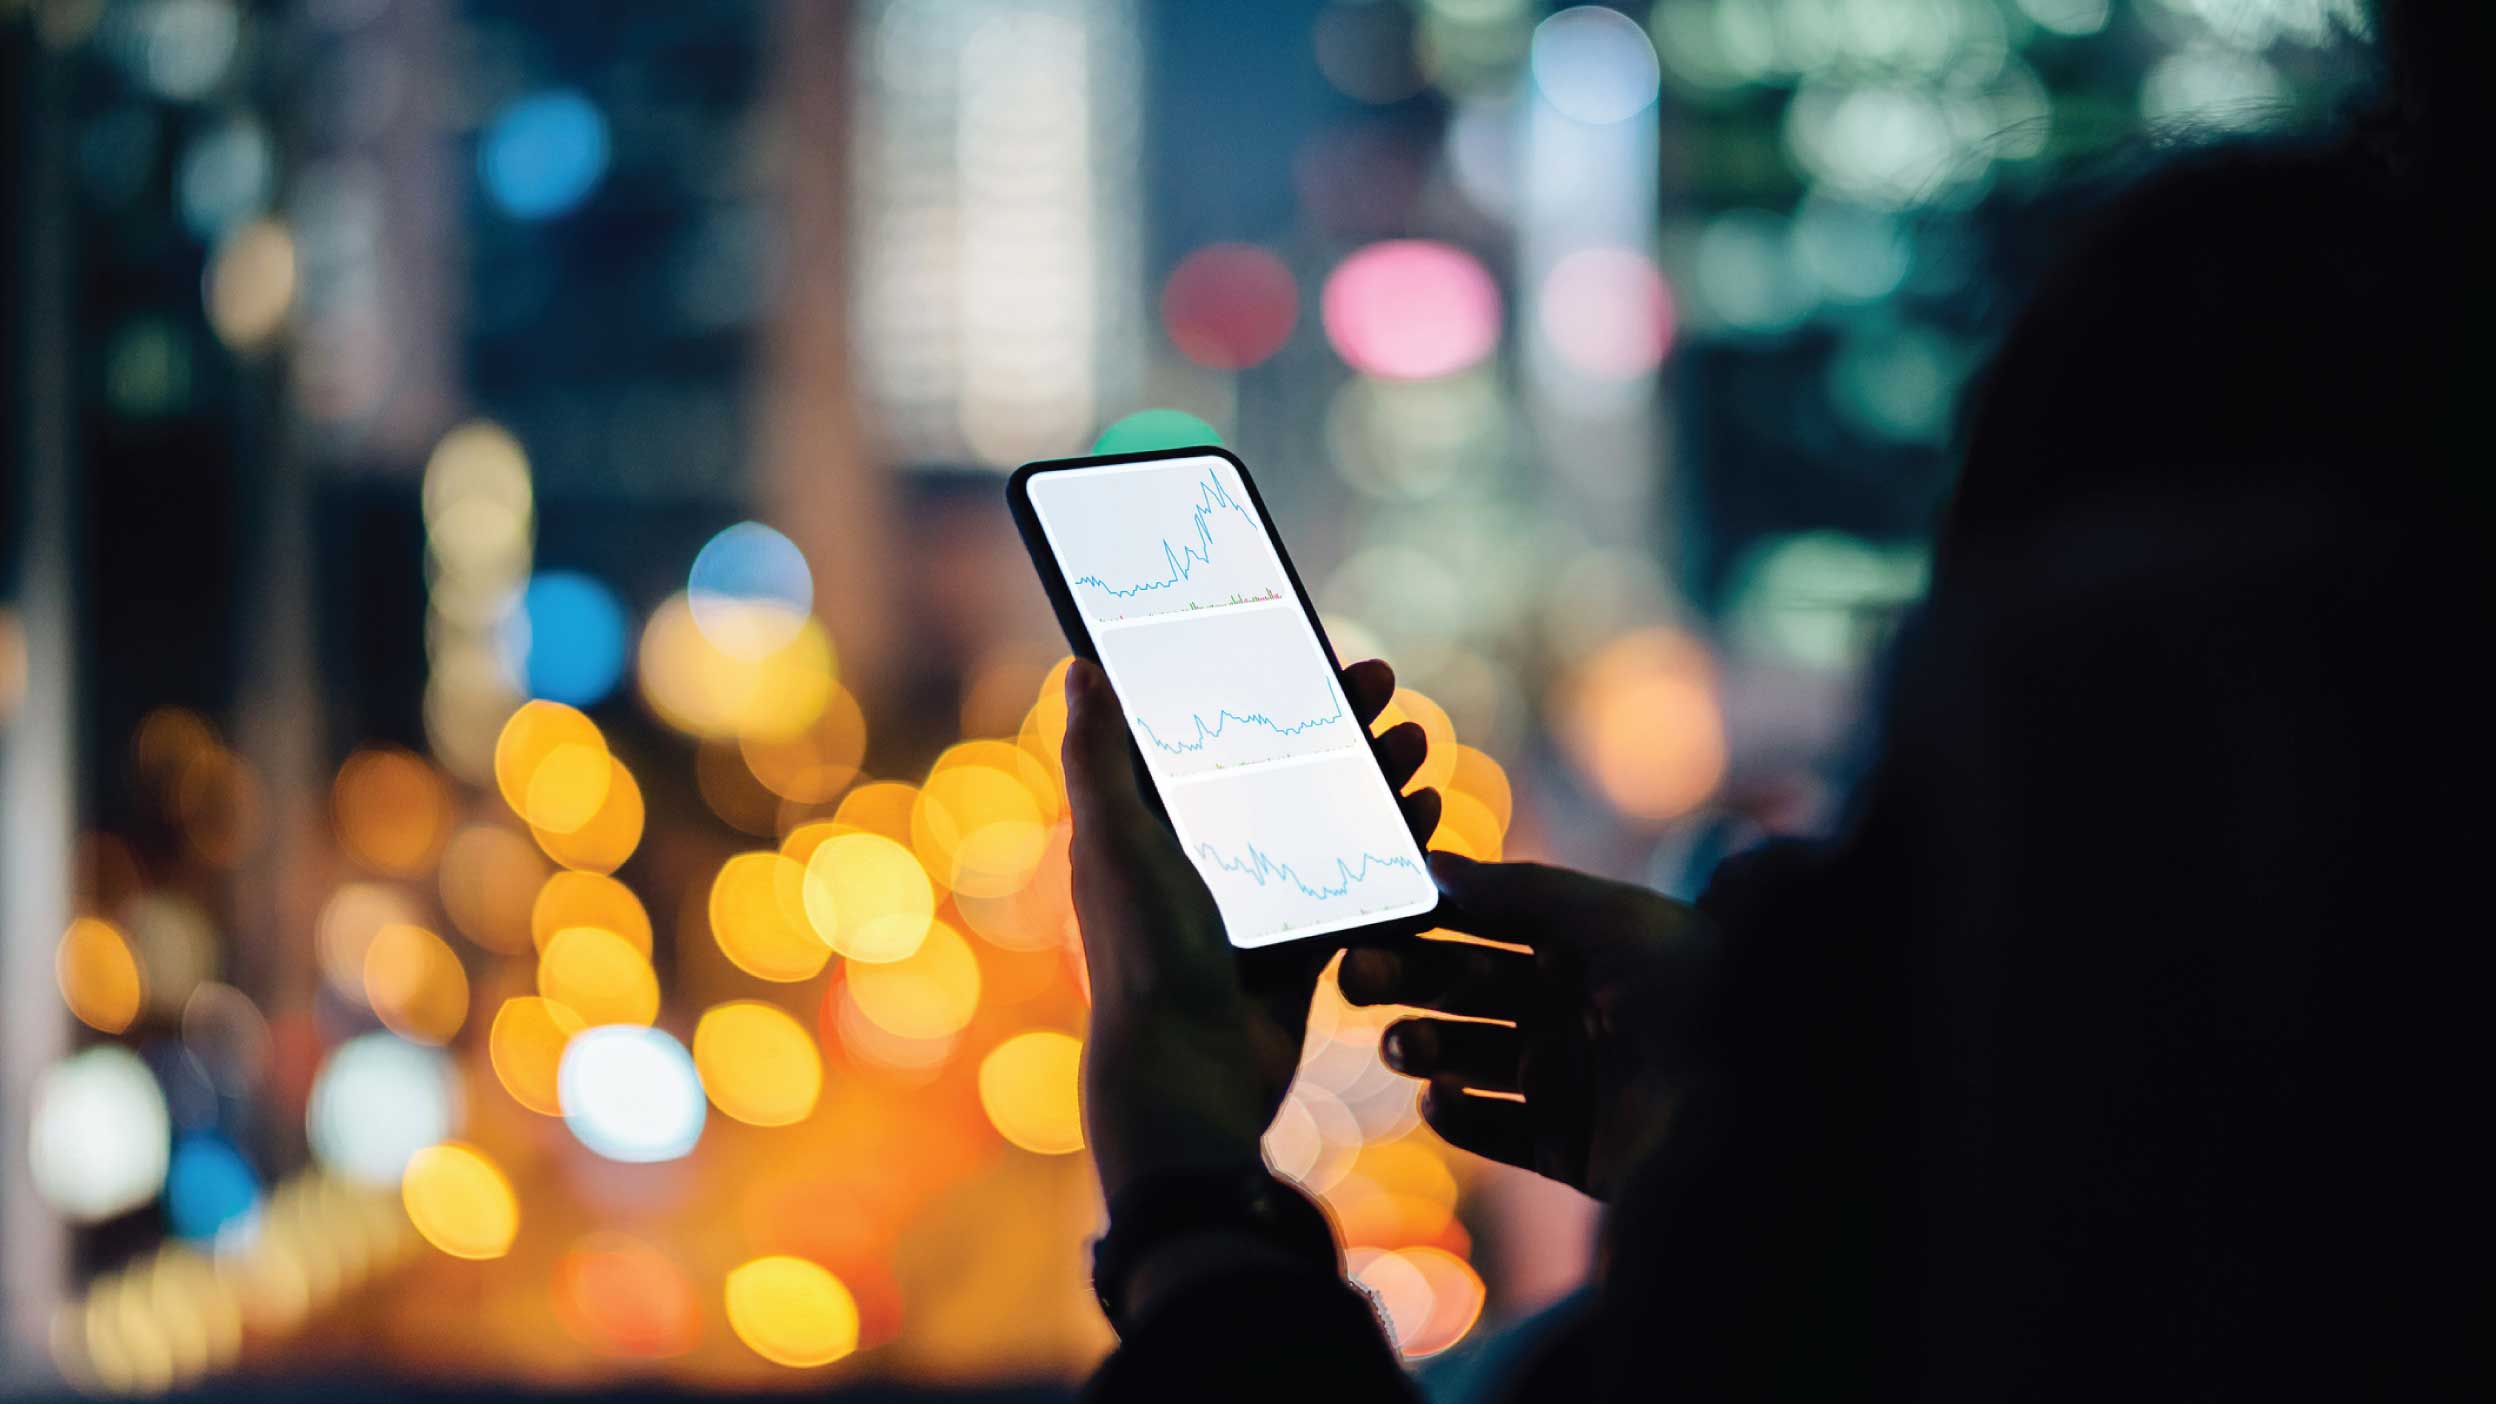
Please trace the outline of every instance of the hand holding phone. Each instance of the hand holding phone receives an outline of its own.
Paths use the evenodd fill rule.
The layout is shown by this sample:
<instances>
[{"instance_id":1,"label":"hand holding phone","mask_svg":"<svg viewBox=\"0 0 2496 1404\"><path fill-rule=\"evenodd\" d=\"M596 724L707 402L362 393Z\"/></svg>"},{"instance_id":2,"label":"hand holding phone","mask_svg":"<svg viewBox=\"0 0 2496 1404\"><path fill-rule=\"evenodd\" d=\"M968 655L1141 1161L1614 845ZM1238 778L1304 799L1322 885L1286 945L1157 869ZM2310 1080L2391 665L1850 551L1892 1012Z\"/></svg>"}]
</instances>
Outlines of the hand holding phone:
<instances>
[{"instance_id":1,"label":"hand holding phone","mask_svg":"<svg viewBox=\"0 0 2496 1404\"><path fill-rule=\"evenodd\" d=\"M1084 1070L1087 1137L1109 1194L1156 1170L1249 1164L1297 1069L1313 987L1334 949L1325 942L1297 942L1246 951L1231 947L1210 891L1141 787L1120 702L1097 667L1082 661L1069 670L1065 767L1075 829L1072 855L1075 905L1090 971L1093 1017ZM1394 687L1385 665L1371 662L1348 670L1345 681L1357 717L1365 723L1382 710ZM1419 729L1407 723L1379 740L1384 772L1397 785L1409 779L1424 753ZM1427 832L1437 819L1437 796L1427 789L1404 801L1413 832Z\"/></svg>"},{"instance_id":2,"label":"hand holding phone","mask_svg":"<svg viewBox=\"0 0 2496 1404\"><path fill-rule=\"evenodd\" d=\"M1215 900L1232 945L1244 948L1428 928L1439 895L1340 676L1334 653L1242 464L1222 449L1189 449L1025 465L1008 488L1016 519L1075 653L1100 664L1114 687L1148 792Z\"/></svg>"},{"instance_id":3,"label":"hand holding phone","mask_svg":"<svg viewBox=\"0 0 2496 1404\"><path fill-rule=\"evenodd\" d=\"M1236 461L1209 450L1029 467L1016 475L1011 505L1080 662L1069 670L1065 767L1074 816L1074 895L1092 978L1094 1017L1085 1066L1087 1134L1109 1193L1157 1169L1257 1162L1259 1141L1297 1068L1312 988L1338 942L1381 922L1425 920L1437 900L1418 845L1438 821L1436 793L1397 797L1424 757L1421 729L1408 723L1371 742L1367 729L1394 693L1392 671L1372 661L1341 673ZM1318 852L1347 829L1359 850L1385 860L1364 866ZM1106 650L1125 677L1114 680L1093 662ZM1232 700L1187 702L1223 689Z\"/></svg>"}]
</instances>

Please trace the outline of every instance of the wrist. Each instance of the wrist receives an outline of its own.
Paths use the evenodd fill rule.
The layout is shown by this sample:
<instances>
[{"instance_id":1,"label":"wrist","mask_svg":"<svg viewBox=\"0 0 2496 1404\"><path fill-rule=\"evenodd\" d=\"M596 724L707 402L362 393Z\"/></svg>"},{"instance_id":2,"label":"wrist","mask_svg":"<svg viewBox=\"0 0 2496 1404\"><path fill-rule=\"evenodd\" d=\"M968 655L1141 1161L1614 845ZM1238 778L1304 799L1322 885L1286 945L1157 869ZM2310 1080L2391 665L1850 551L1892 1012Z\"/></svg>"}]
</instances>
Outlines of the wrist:
<instances>
[{"instance_id":1,"label":"wrist","mask_svg":"<svg viewBox=\"0 0 2496 1404\"><path fill-rule=\"evenodd\" d=\"M1232 1272L1315 1267L1315 1258L1292 1252L1252 1232L1228 1226L1174 1233L1143 1248L1127 1272L1120 1308L1121 1322L1131 1324L1147 1320L1161 1303L1180 1295L1193 1286Z\"/></svg>"},{"instance_id":2,"label":"wrist","mask_svg":"<svg viewBox=\"0 0 2496 1404\"><path fill-rule=\"evenodd\" d=\"M1147 1302L1164 1300L1177 1289L1224 1270L1259 1265L1299 1264L1312 1271L1339 1277L1343 1262L1332 1222L1314 1199L1253 1161L1243 1165L1167 1170L1131 1183L1109 1200L1109 1228L1093 1245L1094 1287L1111 1325L1123 1329L1139 1317Z\"/></svg>"},{"instance_id":3,"label":"wrist","mask_svg":"<svg viewBox=\"0 0 2496 1404\"><path fill-rule=\"evenodd\" d=\"M1094 1152L1104 1200L1113 1210L1137 1186L1168 1178L1237 1176L1264 1169L1260 1140L1241 1136L1235 1130L1182 1115L1161 1115L1131 1119L1115 1134L1102 1137Z\"/></svg>"},{"instance_id":4,"label":"wrist","mask_svg":"<svg viewBox=\"0 0 2496 1404\"><path fill-rule=\"evenodd\" d=\"M1262 1137L1273 1108L1241 1076L1246 1059L1226 1049L1207 1051L1186 1037L1096 1033L1087 1070L1086 1109L1094 1157L1105 1197L1113 1201L1130 1185L1156 1175L1246 1169L1262 1166Z\"/></svg>"}]
</instances>

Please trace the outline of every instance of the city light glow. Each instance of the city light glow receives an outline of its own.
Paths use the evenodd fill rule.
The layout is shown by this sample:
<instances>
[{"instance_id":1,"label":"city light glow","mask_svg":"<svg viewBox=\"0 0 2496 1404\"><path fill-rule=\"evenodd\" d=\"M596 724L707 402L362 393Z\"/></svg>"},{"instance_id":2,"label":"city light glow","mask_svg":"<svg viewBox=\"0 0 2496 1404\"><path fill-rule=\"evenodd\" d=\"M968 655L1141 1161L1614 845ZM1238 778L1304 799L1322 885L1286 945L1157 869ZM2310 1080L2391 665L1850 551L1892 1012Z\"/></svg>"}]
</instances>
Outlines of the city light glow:
<instances>
[{"instance_id":1,"label":"city light glow","mask_svg":"<svg viewBox=\"0 0 2496 1404\"><path fill-rule=\"evenodd\" d=\"M706 1118L704 1092L692 1058L680 1043L664 1032L626 1023L591 1028L572 1037L563 1051L558 1074L558 1097L566 1124L585 1147L608 1159L629 1164L675 1160L690 1153L700 1139Z\"/></svg>"},{"instance_id":2,"label":"city light glow","mask_svg":"<svg viewBox=\"0 0 2496 1404\"><path fill-rule=\"evenodd\" d=\"M423 1148L410 1158L401 1181L402 1200L412 1226L430 1245L452 1257L471 1260L495 1259L508 1252L520 1229L519 1203L507 1175L482 1149L463 1142L448 1142Z\"/></svg>"}]
</instances>

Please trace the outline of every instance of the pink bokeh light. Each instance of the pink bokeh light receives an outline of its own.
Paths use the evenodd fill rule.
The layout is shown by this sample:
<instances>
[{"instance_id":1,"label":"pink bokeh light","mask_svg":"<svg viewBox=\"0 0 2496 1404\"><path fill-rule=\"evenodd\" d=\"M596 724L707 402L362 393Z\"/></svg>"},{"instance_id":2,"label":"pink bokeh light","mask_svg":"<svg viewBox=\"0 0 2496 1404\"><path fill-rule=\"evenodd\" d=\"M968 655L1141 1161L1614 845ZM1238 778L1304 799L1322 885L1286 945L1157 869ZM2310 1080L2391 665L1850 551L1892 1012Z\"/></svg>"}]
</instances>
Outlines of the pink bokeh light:
<instances>
[{"instance_id":1,"label":"pink bokeh light","mask_svg":"<svg viewBox=\"0 0 2496 1404\"><path fill-rule=\"evenodd\" d=\"M1542 286L1538 322L1544 334L1564 361L1585 374L1602 379L1625 380L1654 372L1668 353L1675 335L1675 306L1670 287L1652 260L1627 248L1591 248L1569 253L1553 267Z\"/></svg>"},{"instance_id":2,"label":"pink bokeh light","mask_svg":"<svg viewBox=\"0 0 2496 1404\"><path fill-rule=\"evenodd\" d=\"M1214 369L1239 371L1272 357L1287 341L1298 318L1298 285L1287 267L1272 253L1249 244L1225 243L1201 247L1182 260L1164 285L1160 309L1164 327L1174 346L1192 362Z\"/></svg>"},{"instance_id":3,"label":"pink bokeh light","mask_svg":"<svg viewBox=\"0 0 2496 1404\"><path fill-rule=\"evenodd\" d=\"M1446 376L1478 363L1495 348L1500 334L1501 300L1496 284L1478 259L1454 246L1426 240L1392 240L1369 245L1344 260L1328 277L1322 295L1322 318L1329 341L1344 361L1363 373L1389 379L1416 380Z\"/></svg>"}]
</instances>

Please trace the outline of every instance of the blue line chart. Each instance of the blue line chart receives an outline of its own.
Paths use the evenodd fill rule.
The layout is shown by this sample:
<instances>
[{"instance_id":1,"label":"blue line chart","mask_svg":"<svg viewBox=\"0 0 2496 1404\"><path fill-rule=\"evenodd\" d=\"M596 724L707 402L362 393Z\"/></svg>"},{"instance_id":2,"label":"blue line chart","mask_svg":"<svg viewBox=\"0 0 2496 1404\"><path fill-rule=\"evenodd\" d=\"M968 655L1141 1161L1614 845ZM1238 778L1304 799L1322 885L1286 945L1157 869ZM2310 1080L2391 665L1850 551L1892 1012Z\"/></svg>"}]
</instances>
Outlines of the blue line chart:
<instances>
[{"instance_id":1,"label":"blue line chart","mask_svg":"<svg viewBox=\"0 0 2496 1404\"><path fill-rule=\"evenodd\" d=\"M1135 718L1135 725L1155 747L1167 754L1177 755L1203 752L1211 744L1221 739L1232 723L1263 728L1277 737L1288 738L1321 728L1342 719L1345 714L1339 700L1327 714L1291 724L1280 723L1265 712L1238 713L1218 708L1209 724L1202 713L1192 713L1190 717L1194 735L1191 739L1165 740L1153 726L1141 716Z\"/></svg>"},{"instance_id":2,"label":"blue line chart","mask_svg":"<svg viewBox=\"0 0 2496 1404\"><path fill-rule=\"evenodd\" d=\"M1353 887L1369 879L1374 868L1389 867L1420 874L1420 865L1405 856L1381 856L1366 851L1358 855L1359 866L1355 868L1350 860L1339 858L1334 863L1339 882L1313 884L1301 877L1291 865L1277 862L1251 842L1247 844L1247 859L1228 858L1212 843L1200 843L1196 849L1200 858L1225 872L1248 877L1262 888L1275 881L1288 883L1310 899L1324 901L1346 896Z\"/></svg>"},{"instance_id":3,"label":"blue line chart","mask_svg":"<svg viewBox=\"0 0 2496 1404\"><path fill-rule=\"evenodd\" d=\"M1165 578L1142 580L1126 586L1112 585L1097 573L1074 576L1074 584L1090 586L1118 599L1129 599L1142 594L1175 588L1188 580L1199 566L1212 564L1215 541L1212 522L1223 509L1237 514L1248 530L1258 530L1257 520L1245 505L1232 495L1209 470L1200 486L1199 501L1191 509L1193 544L1183 540L1175 546L1166 536L1160 544L1169 573Z\"/></svg>"}]
</instances>

